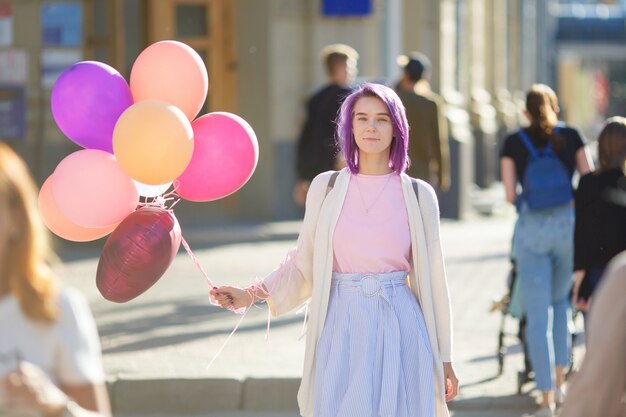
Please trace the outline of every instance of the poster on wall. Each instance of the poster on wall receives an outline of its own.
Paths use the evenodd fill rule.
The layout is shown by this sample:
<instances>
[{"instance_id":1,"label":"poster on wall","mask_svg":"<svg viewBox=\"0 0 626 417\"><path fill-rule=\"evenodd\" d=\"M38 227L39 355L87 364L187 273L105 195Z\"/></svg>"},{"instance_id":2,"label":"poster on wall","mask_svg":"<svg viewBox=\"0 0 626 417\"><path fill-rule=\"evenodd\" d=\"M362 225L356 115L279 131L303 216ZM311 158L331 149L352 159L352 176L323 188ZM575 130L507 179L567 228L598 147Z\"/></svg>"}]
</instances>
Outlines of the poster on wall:
<instances>
[{"instance_id":1,"label":"poster on wall","mask_svg":"<svg viewBox=\"0 0 626 417\"><path fill-rule=\"evenodd\" d=\"M80 3L76 2L44 2L41 7L41 25L42 43L44 47L79 47L82 43L82 7Z\"/></svg>"},{"instance_id":2,"label":"poster on wall","mask_svg":"<svg viewBox=\"0 0 626 417\"><path fill-rule=\"evenodd\" d=\"M26 84L28 77L28 57L25 50L17 49L7 49L3 50L0 50L0 84Z\"/></svg>"},{"instance_id":3,"label":"poster on wall","mask_svg":"<svg viewBox=\"0 0 626 417\"><path fill-rule=\"evenodd\" d=\"M4 140L24 140L26 131L26 107L25 86L8 85L0 84L0 137Z\"/></svg>"},{"instance_id":4,"label":"poster on wall","mask_svg":"<svg viewBox=\"0 0 626 417\"><path fill-rule=\"evenodd\" d=\"M41 64L41 85L45 88L52 88L57 79L64 70L70 66L79 62L82 60L82 53L80 49L47 48L42 51L40 60Z\"/></svg>"},{"instance_id":5,"label":"poster on wall","mask_svg":"<svg viewBox=\"0 0 626 417\"><path fill-rule=\"evenodd\" d=\"M0 2L0 46L11 46L13 42L13 20L11 4L4 2Z\"/></svg>"}]
</instances>

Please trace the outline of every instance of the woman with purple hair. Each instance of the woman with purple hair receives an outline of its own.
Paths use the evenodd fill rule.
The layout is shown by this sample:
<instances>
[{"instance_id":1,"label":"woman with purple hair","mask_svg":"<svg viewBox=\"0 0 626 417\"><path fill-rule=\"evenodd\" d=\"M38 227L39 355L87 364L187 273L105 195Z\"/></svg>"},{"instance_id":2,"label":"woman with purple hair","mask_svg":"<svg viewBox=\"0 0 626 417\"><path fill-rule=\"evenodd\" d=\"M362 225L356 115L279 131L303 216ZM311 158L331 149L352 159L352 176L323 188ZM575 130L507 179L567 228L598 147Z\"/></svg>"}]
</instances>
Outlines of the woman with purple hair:
<instances>
[{"instance_id":1,"label":"woman with purple hair","mask_svg":"<svg viewBox=\"0 0 626 417\"><path fill-rule=\"evenodd\" d=\"M403 105L393 89L377 84L364 84L344 100L338 119L337 136L347 167L338 172L330 171L319 175L313 180L307 196L305 216L296 248L289 253L282 265L258 283L247 288L223 287L213 290L212 295L225 308L245 308L260 300L266 299L273 315L281 315L308 302L309 318L307 325L304 372L298 396L300 411L304 417L441 417L449 415L446 403L457 395L458 381L451 363L452 349L451 309L439 233L439 211L435 192L426 182L408 177L404 172L407 168L408 126Z\"/></svg>"}]
</instances>

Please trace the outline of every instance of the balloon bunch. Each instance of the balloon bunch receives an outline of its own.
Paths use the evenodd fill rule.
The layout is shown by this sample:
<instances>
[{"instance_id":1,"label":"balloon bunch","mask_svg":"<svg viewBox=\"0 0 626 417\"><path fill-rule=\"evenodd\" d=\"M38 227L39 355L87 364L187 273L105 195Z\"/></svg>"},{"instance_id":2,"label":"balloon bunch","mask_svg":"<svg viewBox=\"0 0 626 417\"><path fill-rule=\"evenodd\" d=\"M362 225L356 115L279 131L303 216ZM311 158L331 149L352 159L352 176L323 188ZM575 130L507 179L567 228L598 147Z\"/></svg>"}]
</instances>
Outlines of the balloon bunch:
<instances>
[{"instance_id":1,"label":"balloon bunch","mask_svg":"<svg viewBox=\"0 0 626 417\"><path fill-rule=\"evenodd\" d=\"M50 230L62 238L79 242L95 240L111 233L102 251L97 272L97 287L107 300L125 302L143 293L160 278L170 265L181 244L181 230L173 211L166 203L181 199L198 202L218 200L235 192L249 180L258 163L258 144L254 131L245 120L234 114L223 112L210 113L197 117L207 97L209 82L206 68L197 52L187 45L176 41L162 41L151 45L138 56L131 69L130 84L115 69L104 63L93 61L80 62L66 69L55 83L51 96L51 110L57 125L68 138L84 148L69 155L62 160L40 190L39 205L44 221Z\"/></svg>"}]
</instances>

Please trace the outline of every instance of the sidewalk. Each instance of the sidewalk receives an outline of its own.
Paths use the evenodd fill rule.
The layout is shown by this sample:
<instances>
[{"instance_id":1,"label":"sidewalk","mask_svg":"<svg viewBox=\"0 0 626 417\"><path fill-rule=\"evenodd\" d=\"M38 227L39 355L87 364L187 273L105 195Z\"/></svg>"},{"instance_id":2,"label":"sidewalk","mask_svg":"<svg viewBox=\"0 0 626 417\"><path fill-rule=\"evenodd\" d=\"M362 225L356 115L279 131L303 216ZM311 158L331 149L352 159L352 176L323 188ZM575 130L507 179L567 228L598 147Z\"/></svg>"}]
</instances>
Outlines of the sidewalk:
<instances>
[{"instance_id":1,"label":"sidewalk","mask_svg":"<svg viewBox=\"0 0 626 417\"><path fill-rule=\"evenodd\" d=\"M214 413L202 414L188 415L185 417L301 417L297 412L286 413L278 412L265 413L267 412L226 412L222 413ZM520 417L520 412L516 410L510 411L503 410L493 411L453 411L450 412L452 417ZM116 417L146 417L146 414L124 414L123 415L119 415ZM173 417L176 415L168 414L151 414L150 417Z\"/></svg>"},{"instance_id":2,"label":"sidewalk","mask_svg":"<svg viewBox=\"0 0 626 417\"><path fill-rule=\"evenodd\" d=\"M209 287L183 248L165 275L147 292L126 304L114 304L103 299L96 289L95 274L99 253L96 247L79 250L74 247L59 273L72 285L80 288L88 297L99 328L114 412L121 417L194 415L209 417L297 417L296 398L303 359L303 341L298 341L304 317L294 314L272 321L269 339L265 341L267 311L265 306L250 311L238 330L208 370L207 365L220 349L239 317L209 305L207 299ZM463 222L443 221L441 232L455 320L455 365L461 381L461 394L450 406L455 417L519 416L534 411L534 398L526 394L517 396L517 371L522 369L522 355L518 340L513 336L505 338L508 349L503 374L498 377L496 351L501 315L488 313L492 300L505 294L509 244L514 217L510 211L488 217L477 216ZM183 233L200 262L216 284L245 285L275 268L295 242L300 222L281 222L243 226L186 230L183 223ZM518 323L509 317L506 321L507 333L514 334ZM524 392L533 387L529 383Z\"/></svg>"}]
</instances>

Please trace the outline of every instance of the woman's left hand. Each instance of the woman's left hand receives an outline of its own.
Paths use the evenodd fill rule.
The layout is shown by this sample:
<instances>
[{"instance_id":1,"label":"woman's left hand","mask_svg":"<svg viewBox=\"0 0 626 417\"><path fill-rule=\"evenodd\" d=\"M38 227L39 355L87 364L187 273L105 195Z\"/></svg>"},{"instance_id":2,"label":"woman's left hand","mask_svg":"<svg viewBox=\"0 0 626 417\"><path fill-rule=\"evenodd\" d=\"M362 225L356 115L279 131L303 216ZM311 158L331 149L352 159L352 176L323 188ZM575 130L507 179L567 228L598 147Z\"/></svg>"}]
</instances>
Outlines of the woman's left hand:
<instances>
[{"instance_id":1,"label":"woman's left hand","mask_svg":"<svg viewBox=\"0 0 626 417\"><path fill-rule=\"evenodd\" d=\"M445 401L448 402L455 398L458 394L459 390L459 382L454 369L451 362L443 362L444 372L445 394Z\"/></svg>"}]
</instances>

